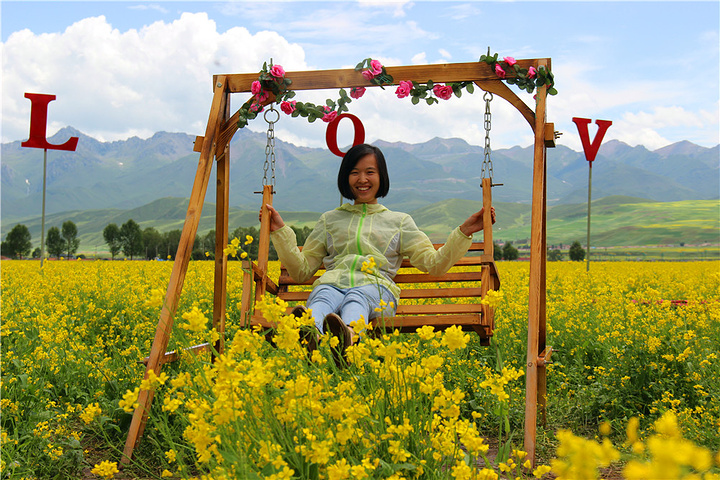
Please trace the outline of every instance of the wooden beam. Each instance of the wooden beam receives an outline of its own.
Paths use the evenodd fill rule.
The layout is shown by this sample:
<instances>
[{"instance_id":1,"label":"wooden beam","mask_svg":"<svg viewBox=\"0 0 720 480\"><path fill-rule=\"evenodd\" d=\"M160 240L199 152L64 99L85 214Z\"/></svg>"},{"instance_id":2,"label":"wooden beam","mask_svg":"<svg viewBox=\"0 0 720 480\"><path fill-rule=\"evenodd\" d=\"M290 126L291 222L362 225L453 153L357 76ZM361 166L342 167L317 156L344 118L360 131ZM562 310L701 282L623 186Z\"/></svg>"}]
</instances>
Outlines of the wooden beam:
<instances>
[{"instance_id":1,"label":"wooden beam","mask_svg":"<svg viewBox=\"0 0 720 480\"><path fill-rule=\"evenodd\" d=\"M230 153L229 142L218 142L216 148L216 174L217 180L216 184L215 253L214 288L213 297L213 326L220 335L215 345L215 350L219 355L224 353L226 310L227 302L227 257L223 252L228 243L229 187L230 180L229 173L230 163L229 159ZM225 93L226 98L223 116L225 120L230 117L230 93ZM215 358L213 353L213 363Z\"/></svg>"},{"instance_id":2,"label":"wooden beam","mask_svg":"<svg viewBox=\"0 0 720 480\"><path fill-rule=\"evenodd\" d=\"M216 80L212 103L195 179L177 252L151 350L145 374L145 379L151 369L158 375L161 369L160 359L167 350L174 319L192 250L213 163L212 158L214 151L213 145L223 117L226 87L225 77L221 76ZM153 397L153 392L141 389L138 399L138 406L135 410L128 433L121 463L126 464L130 462L136 444L144 430Z\"/></svg>"},{"instance_id":3,"label":"wooden beam","mask_svg":"<svg viewBox=\"0 0 720 480\"><path fill-rule=\"evenodd\" d=\"M529 106L523 101L503 82L499 82L495 80L484 80L474 82L485 91L501 97L505 99L519 111L534 131L535 125L535 114Z\"/></svg>"},{"instance_id":4,"label":"wooden beam","mask_svg":"<svg viewBox=\"0 0 720 480\"><path fill-rule=\"evenodd\" d=\"M531 214L531 253L529 283L528 341L527 346L525 416L524 448L533 464L535 464L537 416L538 370L537 361L539 350L539 339L540 319L545 295L543 278L544 274L545 244L545 231L544 226L546 202L545 196L546 171L545 142L546 103L547 90L544 86L539 88L537 94L533 173L532 201Z\"/></svg>"},{"instance_id":5,"label":"wooden beam","mask_svg":"<svg viewBox=\"0 0 720 480\"><path fill-rule=\"evenodd\" d=\"M502 82L489 65L484 62L469 62L463 63L386 67L387 73L393 77L395 83L402 81L416 81L420 83L425 83L430 80L437 83L442 83L484 80ZM289 88L293 90L303 90L326 89L360 87L371 87L376 86L364 78L360 72L353 69L335 69L331 70L298 71L286 72L286 78L290 79L292 83ZM233 93L250 92L252 83L258 79L259 73L245 74L226 74L229 91ZM537 68L542 60L549 66L549 59L526 59L516 61L518 66L526 69L532 66ZM515 77L513 69L508 69L507 78Z\"/></svg>"},{"instance_id":6,"label":"wooden beam","mask_svg":"<svg viewBox=\"0 0 720 480\"><path fill-rule=\"evenodd\" d=\"M256 302L264 296L267 288L267 280L268 260L270 241L270 215L269 211L264 205L268 205L272 206L273 198L273 185L264 185L262 192L261 215L261 221L259 237L258 256L257 266L262 276L261 281L256 281L255 292L255 300Z\"/></svg>"}]
</instances>

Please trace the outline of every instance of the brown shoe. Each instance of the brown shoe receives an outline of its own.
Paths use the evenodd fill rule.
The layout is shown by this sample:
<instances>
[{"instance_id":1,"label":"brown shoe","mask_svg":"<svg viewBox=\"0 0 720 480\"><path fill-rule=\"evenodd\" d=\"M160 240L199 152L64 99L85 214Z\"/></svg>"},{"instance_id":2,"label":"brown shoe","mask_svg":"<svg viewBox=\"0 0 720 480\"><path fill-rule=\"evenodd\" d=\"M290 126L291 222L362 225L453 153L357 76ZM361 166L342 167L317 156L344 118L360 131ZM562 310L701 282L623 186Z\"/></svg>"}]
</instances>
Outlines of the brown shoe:
<instances>
[{"instance_id":1,"label":"brown shoe","mask_svg":"<svg viewBox=\"0 0 720 480\"><path fill-rule=\"evenodd\" d=\"M332 349L333 356L336 366L343 368L346 364L345 354L347 347L351 345L353 334L351 330L342 320L337 314L331 313L326 316L324 320L326 332L327 330L334 336L338 338L339 342L337 347Z\"/></svg>"},{"instance_id":2,"label":"brown shoe","mask_svg":"<svg viewBox=\"0 0 720 480\"><path fill-rule=\"evenodd\" d=\"M319 334L318 336L317 328L313 326L309 326L300 328L300 341L301 345L305 346L310 356L317 349ZM296 305L291 312L292 315L298 318L302 317L308 311L306 307L302 305Z\"/></svg>"},{"instance_id":3,"label":"brown shoe","mask_svg":"<svg viewBox=\"0 0 720 480\"><path fill-rule=\"evenodd\" d=\"M307 308L303 305L296 305L292 310L290 314L294 316L299 318L303 316L307 311Z\"/></svg>"}]
</instances>

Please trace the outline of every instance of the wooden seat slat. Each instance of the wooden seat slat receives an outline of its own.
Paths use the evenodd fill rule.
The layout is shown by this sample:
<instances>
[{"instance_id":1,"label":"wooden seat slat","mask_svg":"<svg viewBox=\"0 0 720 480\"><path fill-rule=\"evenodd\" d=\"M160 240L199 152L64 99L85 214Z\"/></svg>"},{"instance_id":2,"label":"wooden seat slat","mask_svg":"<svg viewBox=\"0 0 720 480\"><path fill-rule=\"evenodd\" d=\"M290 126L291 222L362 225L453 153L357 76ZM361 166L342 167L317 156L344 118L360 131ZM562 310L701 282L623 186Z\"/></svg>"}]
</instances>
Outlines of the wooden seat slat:
<instances>
[{"instance_id":1,"label":"wooden seat slat","mask_svg":"<svg viewBox=\"0 0 720 480\"><path fill-rule=\"evenodd\" d=\"M479 297L482 295L482 291L480 287L452 287L448 288L435 288L431 289L425 288L407 288L401 289L400 299L406 299L431 298L443 298L466 297Z\"/></svg>"},{"instance_id":2,"label":"wooden seat slat","mask_svg":"<svg viewBox=\"0 0 720 480\"><path fill-rule=\"evenodd\" d=\"M383 319L385 320L376 319L372 322L373 326L387 329L402 328L402 327L416 329L426 325L442 326L463 325L469 325L486 326L482 324L482 317L480 314L466 313L467 314L445 315L402 315Z\"/></svg>"},{"instance_id":3,"label":"wooden seat slat","mask_svg":"<svg viewBox=\"0 0 720 480\"><path fill-rule=\"evenodd\" d=\"M439 314L429 315L400 315L382 319L376 318L371 323L373 327L382 329L383 327L387 330L399 329L407 331L413 331L425 325L432 325L441 328L449 327L454 325L472 327L476 327L487 333L490 327L482 323L482 315L475 313L463 313L443 315ZM251 318L251 324L255 325L259 325L265 328L273 328L274 324L268 321L264 317L254 314Z\"/></svg>"},{"instance_id":4,"label":"wooden seat slat","mask_svg":"<svg viewBox=\"0 0 720 480\"><path fill-rule=\"evenodd\" d=\"M452 287L450 288L425 288L401 289L400 299L447 298L478 297L483 296L481 287ZM291 292L282 292L277 296L288 302L306 301L311 291L293 291Z\"/></svg>"},{"instance_id":5,"label":"wooden seat slat","mask_svg":"<svg viewBox=\"0 0 720 480\"><path fill-rule=\"evenodd\" d=\"M481 281L481 271L476 271L474 272L452 272L439 276L433 276L425 273L405 274L398 274L394 279L395 284L409 283L431 283L454 282L460 282Z\"/></svg>"},{"instance_id":6,"label":"wooden seat slat","mask_svg":"<svg viewBox=\"0 0 720 480\"><path fill-rule=\"evenodd\" d=\"M426 273L400 273L395 276L394 281L396 284L405 283L431 283L454 282L459 282L480 281L482 273L478 270L473 272L450 272L440 276L433 276ZM278 283L281 286L306 285L311 285L319 278L318 274L303 282L296 282L288 275L280 275Z\"/></svg>"},{"instance_id":7,"label":"wooden seat slat","mask_svg":"<svg viewBox=\"0 0 720 480\"><path fill-rule=\"evenodd\" d=\"M277 295L286 302L292 302L294 301L299 302L303 302L307 300L311 291L302 291L298 292L283 292Z\"/></svg>"},{"instance_id":8,"label":"wooden seat slat","mask_svg":"<svg viewBox=\"0 0 720 480\"><path fill-rule=\"evenodd\" d=\"M484 255L480 255L478 256L468 257L464 257L457 261L454 265L455 267L462 266L474 266L483 265L487 263ZM408 259L404 259L401 265L401 268L414 268Z\"/></svg>"},{"instance_id":9,"label":"wooden seat slat","mask_svg":"<svg viewBox=\"0 0 720 480\"><path fill-rule=\"evenodd\" d=\"M449 314L466 313L482 313L483 306L479 304L414 304L412 305L398 305L396 315L413 315L434 314L445 313Z\"/></svg>"}]
</instances>

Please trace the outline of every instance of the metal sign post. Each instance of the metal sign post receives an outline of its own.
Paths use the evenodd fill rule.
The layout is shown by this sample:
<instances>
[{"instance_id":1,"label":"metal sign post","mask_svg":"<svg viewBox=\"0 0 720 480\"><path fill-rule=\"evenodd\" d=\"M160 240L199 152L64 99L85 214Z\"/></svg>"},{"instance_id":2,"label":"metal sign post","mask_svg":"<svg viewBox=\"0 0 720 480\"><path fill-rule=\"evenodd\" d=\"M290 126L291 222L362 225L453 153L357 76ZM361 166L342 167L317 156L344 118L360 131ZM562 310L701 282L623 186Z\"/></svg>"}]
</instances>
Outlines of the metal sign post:
<instances>
[{"instance_id":1,"label":"metal sign post","mask_svg":"<svg viewBox=\"0 0 720 480\"><path fill-rule=\"evenodd\" d=\"M42 218L41 221L41 268L43 268L45 252L45 214L46 192L47 152L48 149L68 151L75 151L79 138L73 137L63 144L59 145L52 144L48 142L46 137L47 117L48 103L56 99L55 95L29 93L25 93L24 97L30 99L31 103L31 115L29 139L21 144L22 147L34 148L40 148L44 149L43 172Z\"/></svg>"},{"instance_id":2,"label":"metal sign post","mask_svg":"<svg viewBox=\"0 0 720 480\"><path fill-rule=\"evenodd\" d=\"M595 159L603 138L612 121L604 120L596 120L595 122L598 126L598 131L594 139L591 144L589 137L588 126L592 120L578 117L573 117L572 121L576 124L586 158L589 164L588 199L587 247L586 266L586 271L589 271L590 259L590 237L591 191L592 163Z\"/></svg>"}]
</instances>

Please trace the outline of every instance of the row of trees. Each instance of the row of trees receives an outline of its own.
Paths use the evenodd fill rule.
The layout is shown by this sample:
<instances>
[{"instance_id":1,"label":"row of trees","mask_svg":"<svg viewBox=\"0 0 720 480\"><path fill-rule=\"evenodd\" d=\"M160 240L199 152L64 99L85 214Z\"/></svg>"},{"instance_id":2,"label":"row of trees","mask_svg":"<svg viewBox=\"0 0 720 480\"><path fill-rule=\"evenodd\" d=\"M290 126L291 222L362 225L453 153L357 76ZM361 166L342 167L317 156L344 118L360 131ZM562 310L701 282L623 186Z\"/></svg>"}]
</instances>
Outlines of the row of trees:
<instances>
[{"instance_id":1,"label":"row of trees","mask_svg":"<svg viewBox=\"0 0 720 480\"><path fill-rule=\"evenodd\" d=\"M121 252L131 259L138 257L149 259L162 257L174 258L180 241L181 230L173 230L161 233L152 226L143 230L134 220L130 219L119 227L114 223L108 224L103 231L103 236L113 259ZM80 245L77 226L71 221L65 221L61 228L52 227L48 230L46 245L48 254L53 257L58 257L64 254L71 256L76 253ZM2 254L14 258L30 257L32 248L31 235L26 225L18 224L8 234L2 244ZM196 260L207 258L214 259L215 239L215 230L211 230L204 236L196 235L193 247L192 258ZM250 258L257 258L259 232L256 227L238 227L229 235L229 239L238 238L244 241L249 236L253 238L253 242L242 247ZM501 246L495 243L494 250L494 260L518 260L519 252L510 241ZM569 247L568 255L571 261L582 261L585 257L585 251L578 240ZM312 231L308 226L300 228L292 227L296 234L299 246L303 244ZM561 261L563 256L560 249L547 249L548 261ZM271 243L269 256L270 260L277 260L277 254ZM41 249L37 248L32 257L39 257Z\"/></svg>"},{"instance_id":2,"label":"row of trees","mask_svg":"<svg viewBox=\"0 0 720 480\"><path fill-rule=\"evenodd\" d=\"M494 244L494 260L517 260L519 257L519 250L513 246L511 242L506 242L501 248L498 244ZM568 256L571 261L582 261L585 257L585 251L582 247L579 241L575 241L570 247L568 251ZM547 252L547 261L559 261L563 260L563 252L558 248L551 249L549 248Z\"/></svg>"},{"instance_id":3,"label":"row of trees","mask_svg":"<svg viewBox=\"0 0 720 480\"><path fill-rule=\"evenodd\" d=\"M162 233L153 227L142 229L134 220L130 219L119 227L113 223L107 225L103 231L103 236L113 259L121 252L127 257L131 259L138 257L147 259L162 258L174 259L178 248L182 232L178 229ZM258 254L258 242L259 232L256 227L237 227L229 236L229 240L237 238L242 240L242 247L249 257L255 259ZM215 230L211 230L203 236L197 235L194 241L191 259L198 260L215 258L215 242L216 234ZM302 245L312 230L308 227L298 228L292 227L298 239L298 244ZM271 243L269 256L269 260L277 260L277 254ZM253 242L247 245L243 245L247 236L253 237Z\"/></svg>"},{"instance_id":4,"label":"row of trees","mask_svg":"<svg viewBox=\"0 0 720 480\"><path fill-rule=\"evenodd\" d=\"M80 242L78 238L78 229L74 222L70 221L63 222L61 229L55 226L50 228L47 233L45 244L47 248L48 255L52 257L59 257L64 254L69 257L75 254L79 248ZM0 248L2 255L14 258L25 258L31 256L32 244L32 238L28 228L22 224L18 224L7 234L6 240L2 242ZM32 252L32 256L36 258L40 256L40 248L38 247Z\"/></svg>"},{"instance_id":5,"label":"row of trees","mask_svg":"<svg viewBox=\"0 0 720 480\"><path fill-rule=\"evenodd\" d=\"M121 252L131 260L136 257L151 259L170 256L174 256L180 239L180 229L162 233L153 227L149 227L143 230L132 218L119 227L114 223L108 224L103 231L103 237L108 246L109 251L113 260Z\"/></svg>"}]
</instances>

